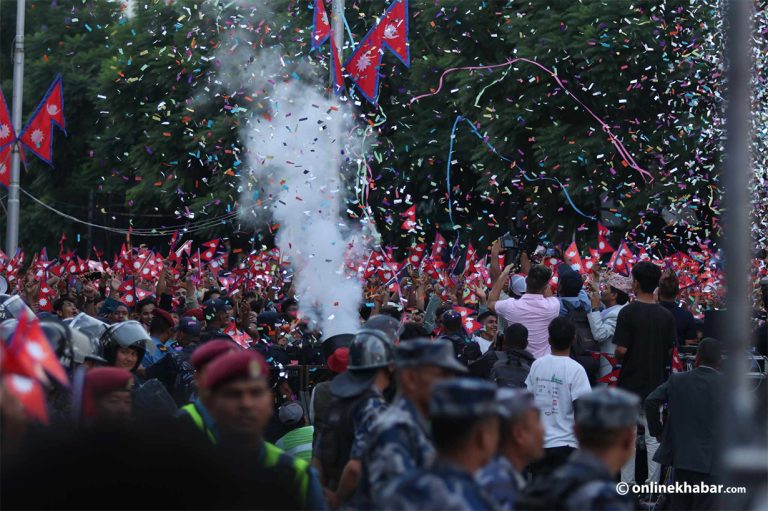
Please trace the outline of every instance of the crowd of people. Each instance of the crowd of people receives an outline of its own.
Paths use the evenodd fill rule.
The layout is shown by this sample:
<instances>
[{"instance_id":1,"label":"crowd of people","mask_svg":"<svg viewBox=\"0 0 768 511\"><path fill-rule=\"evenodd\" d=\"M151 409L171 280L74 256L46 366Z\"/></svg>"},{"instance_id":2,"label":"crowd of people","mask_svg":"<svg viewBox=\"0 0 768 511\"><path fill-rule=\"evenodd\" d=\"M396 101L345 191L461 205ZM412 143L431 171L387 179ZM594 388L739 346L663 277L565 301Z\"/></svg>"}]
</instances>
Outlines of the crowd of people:
<instances>
[{"instance_id":1,"label":"crowd of people","mask_svg":"<svg viewBox=\"0 0 768 511\"><path fill-rule=\"evenodd\" d=\"M633 509L640 506L676 509L717 509L719 495L672 495L666 503L657 495L619 495L616 483L675 481L712 484L723 475L717 457L723 385L720 368L723 346L716 340L717 314L702 314L696 299L681 299L681 271L663 261L635 260L631 266L555 264L525 253L502 270L500 243L494 244L485 262L467 253L463 272L427 256L403 265L369 268L372 257L358 269L366 287L357 331L326 336L303 312L292 287L291 272L274 250L228 265L215 246L207 256L161 257L145 249L124 248L113 264L88 265L72 255L53 262L38 256L23 273L21 263L1 259L6 293L0 296L0 401L3 501L5 508L97 508L428 509ZM767 283L759 280L753 358L765 356ZM643 445L644 458L636 459L636 445Z\"/></svg>"}]
</instances>

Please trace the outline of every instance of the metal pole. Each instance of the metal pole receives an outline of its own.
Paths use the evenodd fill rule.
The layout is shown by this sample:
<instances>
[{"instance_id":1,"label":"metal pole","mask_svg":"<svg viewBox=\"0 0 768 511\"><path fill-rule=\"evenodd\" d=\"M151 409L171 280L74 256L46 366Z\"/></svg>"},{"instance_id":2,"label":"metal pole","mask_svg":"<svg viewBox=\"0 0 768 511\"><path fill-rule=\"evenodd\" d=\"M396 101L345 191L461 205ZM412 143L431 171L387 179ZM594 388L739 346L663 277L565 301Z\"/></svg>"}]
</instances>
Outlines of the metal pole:
<instances>
[{"instance_id":1,"label":"metal pole","mask_svg":"<svg viewBox=\"0 0 768 511\"><path fill-rule=\"evenodd\" d=\"M22 108L24 61L24 34L25 12L25 0L17 0L16 34L15 38L14 59L12 114L12 122L16 135L20 134L22 127ZM6 253L11 257L15 254L18 244L19 222L20 145L20 142L13 144L11 159L11 170L7 204L7 220Z\"/></svg>"},{"instance_id":2,"label":"metal pole","mask_svg":"<svg viewBox=\"0 0 768 511\"><path fill-rule=\"evenodd\" d=\"M750 292L748 285L751 263L750 199L748 189L749 180L752 173L750 116L751 112L751 80L753 71L751 42L753 1L748 0L730 0L727 4L726 40L727 92L725 159L722 175L725 209L723 221L725 270L727 278L725 324L721 334L728 355L725 366L726 387L729 396L724 401L722 438L723 462L730 485L747 487L748 495L723 495L725 509L745 509L764 498L766 470L768 466L764 434L756 426L755 397L748 378L747 354L750 348L752 338Z\"/></svg>"},{"instance_id":3,"label":"metal pole","mask_svg":"<svg viewBox=\"0 0 768 511\"><path fill-rule=\"evenodd\" d=\"M333 0L332 6L331 21L333 36L337 50L338 48L340 64L343 62L344 28L344 20L345 4L344 0ZM333 60L331 60L329 70L331 95L335 94L334 85L334 77Z\"/></svg>"}]
</instances>

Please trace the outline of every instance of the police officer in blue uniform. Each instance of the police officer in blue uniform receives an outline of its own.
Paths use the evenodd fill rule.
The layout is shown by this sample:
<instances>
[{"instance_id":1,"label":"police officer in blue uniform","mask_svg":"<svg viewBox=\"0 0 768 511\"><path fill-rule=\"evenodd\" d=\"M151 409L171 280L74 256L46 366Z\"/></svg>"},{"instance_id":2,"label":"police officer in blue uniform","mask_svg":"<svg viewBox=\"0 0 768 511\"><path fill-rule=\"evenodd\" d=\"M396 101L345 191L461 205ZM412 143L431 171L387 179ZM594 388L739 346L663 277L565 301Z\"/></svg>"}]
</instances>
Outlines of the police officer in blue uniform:
<instances>
[{"instance_id":1,"label":"police officer in blue uniform","mask_svg":"<svg viewBox=\"0 0 768 511\"><path fill-rule=\"evenodd\" d=\"M435 454L428 423L432 387L436 382L467 372L466 367L455 359L452 343L444 340L414 339L399 344L395 352L398 394L391 406L372 425L362 459L362 473L356 503L360 509L382 509L390 506L386 498L389 488L396 482L397 478L412 469L426 467L433 461Z\"/></svg>"},{"instance_id":2,"label":"police officer in blue uniform","mask_svg":"<svg viewBox=\"0 0 768 511\"><path fill-rule=\"evenodd\" d=\"M617 476L621 468L632 455L635 447L635 425L639 419L640 398L632 393L616 388L601 388L580 398L575 405L575 431L579 446L564 465L559 468L549 477L535 482L524 490L515 503L516 510L546 509L610 511L633 510L634 506L632 499L617 492Z\"/></svg>"},{"instance_id":3,"label":"police officer in blue uniform","mask_svg":"<svg viewBox=\"0 0 768 511\"><path fill-rule=\"evenodd\" d=\"M535 403L533 394L527 390L507 388L501 388L498 392L499 401L506 409L509 416L502 420L499 454L486 466L478 472L477 479L480 484L499 504L502 510L513 510L515 497L524 487L527 482L522 475L524 468L530 463L544 456L544 428L540 418L540 412Z\"/></svg>"},{"instance_id":4,"label":"police officer in blue uniform","mask_svg":"<svg viewBox=\"0 0 768 511\"><path fill-rule=\"evenodd\" d=\"M437 459L427 468L415 469L401 477L388 499L388 508L398 510L498 510L498 505L475 480L474 475L479 469L487 464L497 452L500 433L500 417L506 416L506 410L497 400L497 387L492 383L478 379L461 378L435 383L430 404L430 415L433 440L437 453Z\"/></svg>"},{"instance_id":5,"label":"police officer in blue uniform","mask_svg":"<svg viewBox=\"0 0 768 511\"><path fill-rule=\"evenodd\" d=\"M314 454L321 466L321 481L326 489L326 497L334 509L351 499L357 491L361 469L361 458L371 424L386 409L387 403L383 392L393 383L394 341L381 330L363 328L350 344L348 370L332 380L330 388L333 398L321 422L323 427L316 434Z\"/></svg>"}]
</instances>

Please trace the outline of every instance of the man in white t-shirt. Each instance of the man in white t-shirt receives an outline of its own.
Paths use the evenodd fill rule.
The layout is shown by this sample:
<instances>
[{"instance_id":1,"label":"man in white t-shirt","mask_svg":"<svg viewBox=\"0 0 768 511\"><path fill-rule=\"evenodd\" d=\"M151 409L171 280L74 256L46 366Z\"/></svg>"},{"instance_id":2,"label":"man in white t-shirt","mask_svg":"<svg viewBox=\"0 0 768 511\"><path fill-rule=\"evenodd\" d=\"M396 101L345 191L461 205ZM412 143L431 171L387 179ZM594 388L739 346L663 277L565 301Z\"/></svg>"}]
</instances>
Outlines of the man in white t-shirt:
<instances>
[{"instance_id":1,"label":"man in white t-shirt","mask_svg":"<svg viewBox=\"0 0 768 511\"><path fill-rule=\"evenodd\" d=\"M543 265L537 264L532 267L526 277L526 292L520 299L513 299L499 300L501 291L508 280L512 265L507 267L494 285L488 297L488 308L503 318L508 325L519 323L527 328L529 335L528 351L537 359L550 353L550 348L547 329L551 321L560 314L560 301L552 295L552 291L549 284L552 274L551 270Z\"/></svg>"},{"instance_id":2,"label":"man in white t-shirt","mask_svg":"<svg viewBox=\"0 0 768 511\"><path fill-rule=\"evenodd\" d=\"M528 389L534 394L537 407L541 410L541 419L545 429L544 447L546 453L544 459L531 465L530 470L535 477L546 477L565 462L578 445L574 432L574 402L584 395L592 391L584 368L570 357L570 348L576 334L574 324L565 317L556 317L548 326L548 340L551 347L551 353L536 360L533 364L525 383Z\"/></svg>"}]
</instances>

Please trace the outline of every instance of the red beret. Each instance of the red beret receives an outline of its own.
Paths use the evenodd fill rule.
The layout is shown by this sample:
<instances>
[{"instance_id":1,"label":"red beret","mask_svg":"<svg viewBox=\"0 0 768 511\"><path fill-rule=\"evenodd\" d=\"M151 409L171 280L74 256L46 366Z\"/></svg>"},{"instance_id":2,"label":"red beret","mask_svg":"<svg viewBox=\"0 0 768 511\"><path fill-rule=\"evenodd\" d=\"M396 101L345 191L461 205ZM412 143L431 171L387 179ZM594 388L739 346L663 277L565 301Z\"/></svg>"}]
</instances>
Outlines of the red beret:
<instances>
[{"instance_id":1,"label":"red beret","mask_svg":"<svg viewBox=\"0 0 768 511\"><path fill-rule=\"evenodd\" d=\"M183 316L194 317L199 321L203 322L204 318L204 315L203 310L199 308L194 308L196 309L190 309L184 312Z\"/></svg>"},{"instance_id":2,"label":"red beret","mask_svg":"<svg viewBox=\"0 0 768 511\"><path fill-rule=\"evenodd\" d=\"M191 362L195 370L200 370L214 359L227 352L238 350L240 348L234 342L225 340L211 340L213 341L206 342L194 350L191 358Z\"/></svg>"},{"instance_id":3,"label":"red beret","mask_svg":"<svg viewBox=\"0 0 768 511\"><path fill-rule=\"evenodd\" d=\"M91 417L95 415L95 409L94 400L106 394L117 391L124 390L129 390L133 387L134 379L132 373L125 369L114 367L99 367L90 370L86 373L84 389L84 406L83 410L86 416Z\"/></svg>"},{"instance_id":4,"label":"red beret","mask_svg":"<svg viewBox=\"0 0 768 511\"><path fill-rule=\"evenodd\" d=\"M205 376L204 386L210 390L213 390L223 384L238 380L249 379L269 379L269 368L264 358L257 352L250 350L243 350L235 352L228 353L217 358L209 365L206 371Z\"/></svg>"},{"instance_id":5,"label":"red beret","mask_svg":"<svg viewBox=\"0 0 768 511\"><path fill-rule=\"evenodd\" d=\"M153 311L153 315L156 317L161 317L171 327L175 325L173 318L170 313L163 309L156 307Z\"/></svg>"}]
</instances>

